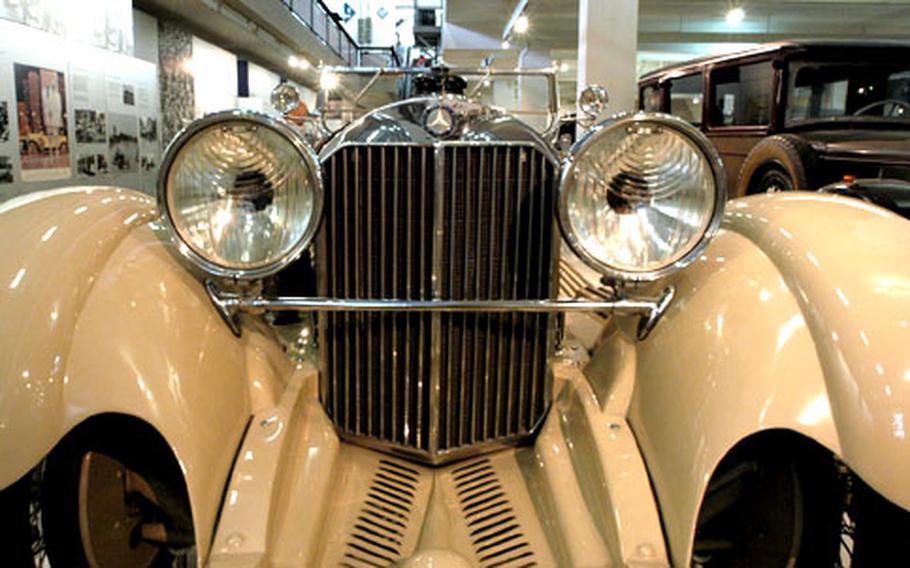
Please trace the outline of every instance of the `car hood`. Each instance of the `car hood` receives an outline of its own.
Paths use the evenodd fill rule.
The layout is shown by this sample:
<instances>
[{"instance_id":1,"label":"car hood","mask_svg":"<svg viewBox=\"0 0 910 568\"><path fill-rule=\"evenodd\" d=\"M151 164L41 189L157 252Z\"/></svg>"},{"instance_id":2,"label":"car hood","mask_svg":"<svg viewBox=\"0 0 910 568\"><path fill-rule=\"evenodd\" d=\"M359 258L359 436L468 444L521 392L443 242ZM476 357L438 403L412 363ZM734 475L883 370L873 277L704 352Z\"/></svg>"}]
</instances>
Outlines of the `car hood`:
<instances>
[{"instance_id":1,"label":"car hood","mask_svg":"<svg viewBox=\"0 0 910 568\"><path fill-rule=\"evenodd\" d=\"M818 153L825 157L833 159L847 159L898 164L910 164L910 130L889 130L866 128L856 129L840 128L834 129L815 130L800 132L800 136L806 139Z\"/></svg>"}]
</instances>

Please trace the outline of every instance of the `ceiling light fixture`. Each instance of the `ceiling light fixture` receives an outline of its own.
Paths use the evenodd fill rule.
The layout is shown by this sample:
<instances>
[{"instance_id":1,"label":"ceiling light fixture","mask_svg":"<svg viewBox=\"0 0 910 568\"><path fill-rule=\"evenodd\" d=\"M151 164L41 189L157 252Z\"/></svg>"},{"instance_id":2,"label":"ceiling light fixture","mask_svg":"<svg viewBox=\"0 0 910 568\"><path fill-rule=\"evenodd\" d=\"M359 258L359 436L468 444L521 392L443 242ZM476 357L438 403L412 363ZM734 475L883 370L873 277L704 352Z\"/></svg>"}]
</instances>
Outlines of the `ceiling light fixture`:
<instances>
[{"instance_id":1,"label":"ceiling light fixture","mask_svg":"<svg viewBox=\"0 0 910 568\"><path fill-rule=\"evenodd\" d=\"M521 14L515 21L513 26L513 30L518 34L522 34L528 31L529 25L529 21L527 16Z\"/></svg>"},{"instance_id":2,"label":"ceiling light fixture","mask_svg":"<svg viewBox=\"0 0 910 568\"><path fill-rule=\"evenodd\" d=\"M518 1L509 18L503 30L501 37L504 43L511 39L513 32L517 34L524 34L528 29L529 25L529 21L524 12L527 7L529 0L518 0Z\"/></svg>"},{"instance_id":3,"label":"ceiling light fixture","mask_svg":"<svg viewBox=\"0 0 910 568\"><path fill-rule=\"evenodd\" d=\"M336 74L326 70L323 70L320 76L320 86L322 90L327 91L331 91L337 88L339 84L339 79Z\"/></svg>"},{"instance_id":4,"label":"ceiling light fixture","mask_svg":"<svg viewBox=\"0 0 910 568\"><path fill-rule=\"evenodd\" d=\"M311 63L307 59L302 57L297 57L293 55L288 57L288 63L289 67L293 68L297 68L302 70L306 70L311 67Z\"/></svg>"},{"instance_id":5,"label":"ceiling light fixture","mask_svg":"<svg viewBox=\"0 0 910 568\"><path fill-rule=\"evenodd\" d=\"M733 26L738 26L744 20L745 16L745 10L741 7L736 7L729 10L726 15L726 21L728 25Z\"/></svg>"}]
</instances>

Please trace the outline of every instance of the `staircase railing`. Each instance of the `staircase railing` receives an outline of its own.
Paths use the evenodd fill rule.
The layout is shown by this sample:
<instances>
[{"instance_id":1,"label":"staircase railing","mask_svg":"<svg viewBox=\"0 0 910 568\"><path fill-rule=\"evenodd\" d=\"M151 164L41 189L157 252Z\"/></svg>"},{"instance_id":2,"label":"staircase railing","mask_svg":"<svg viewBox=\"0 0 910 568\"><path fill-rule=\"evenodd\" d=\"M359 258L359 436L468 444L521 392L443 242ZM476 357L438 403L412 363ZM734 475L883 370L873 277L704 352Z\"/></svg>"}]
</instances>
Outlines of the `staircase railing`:
<instances>
[{"instance_id":1,"label":"staircase railing","mask_svg":"<svg viewBox=\"0 0 910 568\"><path fill-rule=\"evenodd\" d=\"M360 46L344 28L338 16L326 6L322 0L281 0L281 2L329 48L349 66L400 66L401 62L394 47Z\"/></svg>"}]
</instances>

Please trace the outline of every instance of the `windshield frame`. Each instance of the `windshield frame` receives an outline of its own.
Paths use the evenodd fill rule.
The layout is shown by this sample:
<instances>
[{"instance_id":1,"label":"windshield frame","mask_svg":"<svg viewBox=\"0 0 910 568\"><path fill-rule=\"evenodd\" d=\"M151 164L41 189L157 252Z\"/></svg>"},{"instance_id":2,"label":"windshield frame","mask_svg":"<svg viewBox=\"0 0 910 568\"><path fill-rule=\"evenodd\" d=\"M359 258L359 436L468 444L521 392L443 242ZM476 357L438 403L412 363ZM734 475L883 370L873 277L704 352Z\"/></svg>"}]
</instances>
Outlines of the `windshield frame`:
<instances>
[{"instance_id":1,"label":"windshield frame","mask_svg":"<svg viewBox=\"0 0 910 568\"><path fill-rule=\"evenodd\" d=\"M326 93L321 87L318 91L316 108L324 128L329 132L337 132L344 128L330 128L326 122L331 119L341 119L345 122L342 117L346 113L353 115L359 112L370 113L374 108L358 108L358 103L363 96L381 77L392 77L413 76L432 73L434 69L423 67L362 67L324 66L320 69L320 76L324 73L339 75L356 75L370 78L359 93L352 93L352 105L328 109ZM546 137L553 133L559 124L559 97L557 77L557 70L552 68L522 69L468 68L455 67L446 69L448 74L460 76L468 80L472 79L484 81L498 77L540 77L546 80L548 100L546 109L537 113L512 109L504 110L518 117L531 114L545 114L547 118L546 126L539 131ZM464 96L473 99L476 89L473 89Z\"/></svg>"}]
</instances>

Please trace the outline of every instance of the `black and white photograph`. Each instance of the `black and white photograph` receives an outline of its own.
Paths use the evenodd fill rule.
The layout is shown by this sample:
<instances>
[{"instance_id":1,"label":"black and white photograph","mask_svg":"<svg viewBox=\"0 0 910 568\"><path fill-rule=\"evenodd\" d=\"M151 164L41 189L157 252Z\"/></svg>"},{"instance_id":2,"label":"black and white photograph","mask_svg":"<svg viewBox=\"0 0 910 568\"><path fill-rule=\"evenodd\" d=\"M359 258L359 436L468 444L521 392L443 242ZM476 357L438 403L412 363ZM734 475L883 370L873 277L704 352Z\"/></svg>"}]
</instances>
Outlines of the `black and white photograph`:
<instances>
[{"instance_id":1,"label":"black and white photograph","mask_svg":"<svg viewBox=\"0 0 910 568\"><path fill-rule=\"evenodd\" d=\"M156 160L154 156L146 155L142 155L140 159L140 169L144 172L148 172L154 170L157 164Z\"/></svg>"},{"instance_id":2,"label":"black and white photograph","mask_svg":"<svg viewBox=\"0 0 910 568\"><path fill-rule=\"evenodd\" d=\"M135 106L135 88L131 85L123 85L122 90L122 103L127 106Z\"/></svg>"},{"instance_id":3,"label":"black and white photograph","mask_svg":"<svg viewBox=\"0 0 910 568\"><path fill-rule=\"evenodd\" d=\"M135 116L119 114L109 114L109 148L114 170L118 172L137 172L139 167L138 122Z\"/></svg>"},{"instance_id":4,"label":"black and white photograph","mask_svg":"<svg viewBox=\"0 0 910 568\"><path fill-rule=\"evenodd\" d=\"M107 139L106 124L106 116L104 112L86 109L75 109L75 134L77 143L105 143Z\"/></svg>"},{"instance_id":5,"label":"black and white photograph","mask_svg":"<svg viewBox=\"0 0 910 568\"><path fill-rule=\"evenodd\" d=\"M76 176L81 178L94 177L98 174L97 167L96 156L92 154L90 155L77 155L76 160Z\"/></svg>"},{"instance_id":6,"label":"black and white photograph","mask_svg":"<svg viewBox=\"0 0 910 568\"><path fill-rule=\"evenodd\" d=\"M12 168L13 168L10 156L0 156L0 184L8 184L13 183L14 179L13 177Z\"/></svg>"},{"instance_id":7,"label":"black and white photograph","mask_svg":"<svg viewBox=\"0 0 910 568\"><path fill-rule=\"evenodd\" d=\"M157 129L157 120L152 117L140 117L139 120L140 137L147 142L157 142L158 138Z\"/></svg>"},{"instance_id":8,"label":"black and white photograph","mask_svg":"<svg viewBox=\"0 0 910 568\"><path fill-rule=\"evenodd\" d=\"M96 154L97 173L100 175L109 174L109 168L108 159L106 154Z\"/></svg>"},{"instance_id":9,"label":"black and white photograph","mask_svg":"<svg viewBox=\"0 0 910 568\"><path fill-rule=\"evenodd\" d=\"M9 110L8 101L0 101L0 142L5 142L9 140L10 127Z\"/></svg>"}]
</instances>

